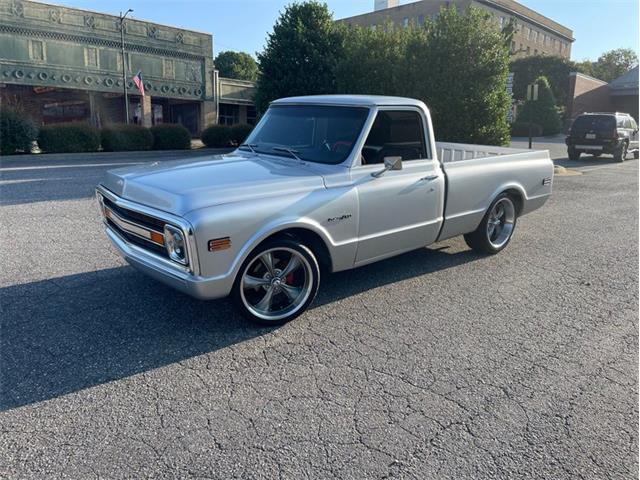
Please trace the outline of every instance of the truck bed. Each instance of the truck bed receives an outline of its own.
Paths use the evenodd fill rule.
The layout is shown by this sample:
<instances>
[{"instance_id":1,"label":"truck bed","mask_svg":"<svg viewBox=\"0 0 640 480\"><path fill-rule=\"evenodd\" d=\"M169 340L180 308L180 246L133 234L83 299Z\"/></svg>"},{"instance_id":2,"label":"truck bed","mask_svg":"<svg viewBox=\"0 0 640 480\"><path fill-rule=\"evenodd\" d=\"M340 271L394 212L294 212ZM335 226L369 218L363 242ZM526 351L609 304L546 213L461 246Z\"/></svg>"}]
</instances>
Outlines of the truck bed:
<instances>
[{"instance_id":1,"label":"truck bed","mask_svg":"<svg viewBox=\"0 0 640 480\"><path fill-rule=\"evenodd\" d=\"M441 159L447 179L446 205L444 214L445 220L439 239L445 239L475 230L481 221L493 198L501 192L510 191L517 200L520 216L541 206L550 195L552 190L553 164L547 151L539 151L478 145L436 142L437 157Z\"/></svg>"},{"instance_id":2,"label":"truck bed","mask_svg":"<svg viewBox=\"0 0 640 480\"><path fill-rule=\"evenodd\" d=\"M436 150L438 158L444 163L494 156L506 155L529 152L531 150L523 149L517 149L513 148L492 146L441 142L436 142Z\"/></svg>"}]
</instances>

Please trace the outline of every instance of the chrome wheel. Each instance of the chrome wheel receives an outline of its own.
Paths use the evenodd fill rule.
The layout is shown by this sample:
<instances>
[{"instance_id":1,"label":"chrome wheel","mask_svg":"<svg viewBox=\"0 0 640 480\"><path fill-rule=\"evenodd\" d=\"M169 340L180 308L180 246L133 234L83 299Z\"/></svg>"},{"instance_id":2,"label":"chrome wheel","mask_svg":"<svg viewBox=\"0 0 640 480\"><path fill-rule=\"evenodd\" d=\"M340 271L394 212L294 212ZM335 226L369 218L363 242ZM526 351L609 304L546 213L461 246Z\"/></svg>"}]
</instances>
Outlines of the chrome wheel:
<instances>
[{"instance_id":1,"label":"chrome wheel","mask_svg":"<svg viewBox=\"0 0 640 480\"><path fill-rule=\"evenodd\" d=\"M283 247L277 247L263 251L249 262L242 274L240 285L240 297L245 308L253 315L264 321L278 321L293 315L305 305L313 289L313 275L310 263L301 253L291 248Z\"/></svg>"},{"instance_id":2,"label":"chrome wheel","mask_svg":"<svg viewBox=\"0 0 640 480\"><path fill-rule=\"evenodd\" d=\"M516 216L514 203L508 197L504 197L494 204L487 221L487 238L492 247L499 249L505 245L509 240L513 232Z\"/></svg>"}]
</instances>

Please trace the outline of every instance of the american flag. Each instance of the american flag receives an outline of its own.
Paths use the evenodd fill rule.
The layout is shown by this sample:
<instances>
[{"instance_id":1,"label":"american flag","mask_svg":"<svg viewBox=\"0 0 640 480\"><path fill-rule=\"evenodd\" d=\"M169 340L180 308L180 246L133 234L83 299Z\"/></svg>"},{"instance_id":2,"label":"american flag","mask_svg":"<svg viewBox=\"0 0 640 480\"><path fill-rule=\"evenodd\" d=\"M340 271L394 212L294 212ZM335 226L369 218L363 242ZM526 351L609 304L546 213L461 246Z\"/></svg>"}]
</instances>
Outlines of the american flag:
<instances>
[{"instance_id":1,"label":"american flag","mask_svg":"<svg viewBox=\"0 0 640 480\"><path fill-rule=\"evenodd\" d=\"M141 96L145 97L145 93L143 80L141 75L141 71L139 70L135 76L132 79L134 83L140 92Z\"/></svg>"}]
</instances>

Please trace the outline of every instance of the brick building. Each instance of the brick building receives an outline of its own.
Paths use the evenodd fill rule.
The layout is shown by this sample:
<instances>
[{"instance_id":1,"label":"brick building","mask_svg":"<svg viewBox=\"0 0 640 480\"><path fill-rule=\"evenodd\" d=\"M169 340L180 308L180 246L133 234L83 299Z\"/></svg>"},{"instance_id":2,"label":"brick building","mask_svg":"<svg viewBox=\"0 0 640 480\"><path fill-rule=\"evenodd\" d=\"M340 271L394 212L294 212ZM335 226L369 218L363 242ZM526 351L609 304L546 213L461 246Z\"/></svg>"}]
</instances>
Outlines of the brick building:
<instances>
[{"instance_id":1,"label":"brick building","mask_svg":"<svg viewBox=\"0 0 640 480\"><path fill-rule=\"evenodd\" d=\"M372 28L377 28L390 21L397 25L409 26L410 24L421 25L429 18L435 18L442 7L453 5L462 10L472 6L485 10L493 14L497 22L503 27L512 17L516 19L518 28L512 42L511 49L514 56L552 55L570 58L572 42L574 41L572 30L512 0L425 0L399 5L397 0L375 0L375 11L338 20L346 24Z\"/></svg>"},{"instance_id":2,"label":"brick building","mask_svg":"<svg viewBox=\"0 0 640 480\"><path fill-rule=\"evenodd\" d=\"M41 124L75 121L88 121L96 125L125 122L125 115L122 72L124 67L129 101L129 121L148 126L159 123L181 123L195 135L206 125L218 122L220 113L225 124L252 120L252 83L218 78L213 61L213 35L135 19L125 19L124 26L125 60L123 65L121 50L121 24L118 16L24 0L0 0L0 100L3 104L16 105L28 112ZM146 95L142 98L131 79L139 69L144 80Z\"/></svg>"},{"instance_id":3,"label":"brick building","mask_svg":"<svg viewBox=\"0 0 640 480\"><path fill-rule=\"evenodd\" d=\"M566 117L569 124L578 115L585 112L611 112L615 111L629 113L638 121L639 83L639 67L636 67L610 83L579 73L571 73L569 80L569 99Z\"/></svg>"}]
</instances>

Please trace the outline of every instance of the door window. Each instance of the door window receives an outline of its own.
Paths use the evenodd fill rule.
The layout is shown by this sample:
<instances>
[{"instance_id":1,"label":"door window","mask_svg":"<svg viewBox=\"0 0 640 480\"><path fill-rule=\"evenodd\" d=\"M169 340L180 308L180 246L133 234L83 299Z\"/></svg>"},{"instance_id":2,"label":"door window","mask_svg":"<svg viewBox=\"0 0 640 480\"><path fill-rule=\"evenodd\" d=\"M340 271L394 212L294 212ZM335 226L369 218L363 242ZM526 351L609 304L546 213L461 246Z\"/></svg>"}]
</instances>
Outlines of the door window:
<instances>
[{"instance_id":1,"label":"door window","mask_svg":"<svg viewBox=\"0 0 640 480\"><path fill-rule=\"evenodd\" d=\"M362 150L362 165L382 164L385 157L400 156L403 162L427 158L427 152L422 118L417 111L379 111Z\"/></svg>"}]
</instances>

